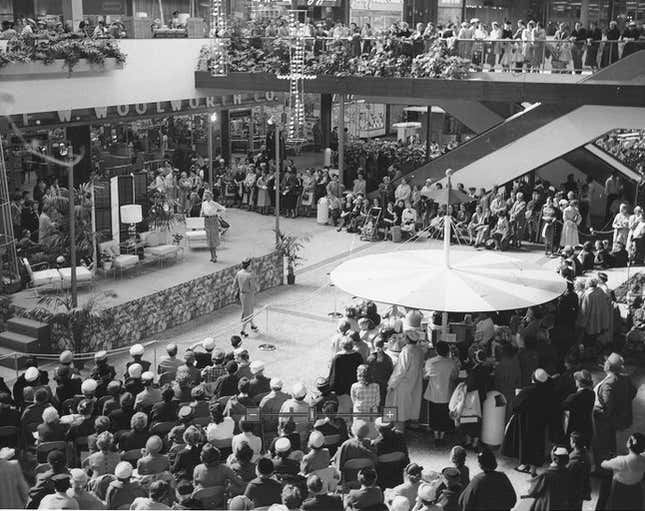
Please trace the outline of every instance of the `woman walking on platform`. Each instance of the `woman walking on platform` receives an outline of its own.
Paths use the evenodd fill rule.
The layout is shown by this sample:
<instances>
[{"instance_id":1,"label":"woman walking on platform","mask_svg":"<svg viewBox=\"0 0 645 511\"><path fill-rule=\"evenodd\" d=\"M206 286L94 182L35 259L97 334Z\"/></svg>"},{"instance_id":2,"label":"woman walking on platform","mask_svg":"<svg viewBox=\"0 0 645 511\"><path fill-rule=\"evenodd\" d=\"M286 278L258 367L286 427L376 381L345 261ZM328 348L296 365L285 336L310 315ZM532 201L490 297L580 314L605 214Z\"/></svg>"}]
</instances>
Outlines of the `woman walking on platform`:
<instances>
[{"instance_id":1,"label":"woman walking on platform","mask_svg":"<svg viewBox=\"0 0 645 511\"><path fill-rule=\"evenodd\" d=\"M206 232L208 246L211 254L211 262L217 262L217 258L216 249L220 242L220 235L219 230L220 224L219 213L226 211L225 207L213 200L212 192L206 190L203 195L203 200L200 213L200 216L204 217L204 224Z\"/></svg>"}]
</instances>

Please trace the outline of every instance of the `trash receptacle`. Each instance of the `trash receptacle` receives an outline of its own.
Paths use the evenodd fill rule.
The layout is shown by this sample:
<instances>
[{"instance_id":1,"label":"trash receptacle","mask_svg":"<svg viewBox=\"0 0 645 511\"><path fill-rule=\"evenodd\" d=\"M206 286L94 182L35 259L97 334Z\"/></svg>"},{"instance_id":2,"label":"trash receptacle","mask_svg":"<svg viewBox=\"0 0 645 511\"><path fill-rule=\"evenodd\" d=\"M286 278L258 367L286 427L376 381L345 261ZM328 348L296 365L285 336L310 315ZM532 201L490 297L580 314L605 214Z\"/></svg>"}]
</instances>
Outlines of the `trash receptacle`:
<instances>
[{"instance_id":1,"label":"trash receptacle","mask_svg":"<svg viewBox=\"0 0 645 511\"><path fill-rule=\"evenodd\" d=\"M326 197L321 197L318 202L317 207L317 224L326 224L328 220L329 216L329 205L328 201Z\"/></svg>"},{"instance_id":2,"label":"trash receptacle","mask_svg":"<svg viewBox=\"0 0 645 511\"><path fill-rule=\"evenodd\" d=\"M482 442L490 447L498 447L502 445L504 437L506 410L506 399L499 391L489 391L482 407L482 434L481 438Z\"/></svg>"},{"instance_id":3,"label":"trash receptacle","mask_svg":"<svg viewBox=\"0 0 645 511\"><path fill-rule=\"evenodd\" d=\"M323 166L326 167L331 167L332 163L332 151L329 147L324 150L323 157Z\"/></svg>"},{"instance_id":4,"label":"trash receptacle","mask_svg":"<svg viewBox=\"0 0 645 511\"><path fill-rule=\"evenodd\" d=\"M400 243L402 240L402 232L400 226L393 226L391 229L391 237L393 242L396 243Z\"/></svg>"}]
</instances>

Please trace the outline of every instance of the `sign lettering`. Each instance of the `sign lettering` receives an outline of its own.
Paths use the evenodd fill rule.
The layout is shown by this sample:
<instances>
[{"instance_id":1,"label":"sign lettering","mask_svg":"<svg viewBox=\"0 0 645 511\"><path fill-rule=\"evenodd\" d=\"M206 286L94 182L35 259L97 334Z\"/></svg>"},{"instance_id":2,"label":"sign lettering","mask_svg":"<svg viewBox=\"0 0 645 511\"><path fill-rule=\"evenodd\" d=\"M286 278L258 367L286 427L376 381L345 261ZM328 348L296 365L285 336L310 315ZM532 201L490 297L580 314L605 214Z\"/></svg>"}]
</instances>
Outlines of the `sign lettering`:
<instances>
[{"instance_id":1,"label":"sign lettering","mask_svg":"<svg viewBox=\"0 0 645 511\"><path fill-rule=\"evenodd\" d=\"M106 118L107 114L107 107L95 107L94 110L97 119L102 119Z\"/></svg>"},{"instance_id":2,"label":"sign lettering","mask_svg":"<svg viewBox=\"0 0 645 511\"><path fill-rule=\"evenodd\" d=\"M62 122L68 122L72 119L71 118L72 111L70 110L57 111L59 119Z\"/></svg>"}]
</instances>

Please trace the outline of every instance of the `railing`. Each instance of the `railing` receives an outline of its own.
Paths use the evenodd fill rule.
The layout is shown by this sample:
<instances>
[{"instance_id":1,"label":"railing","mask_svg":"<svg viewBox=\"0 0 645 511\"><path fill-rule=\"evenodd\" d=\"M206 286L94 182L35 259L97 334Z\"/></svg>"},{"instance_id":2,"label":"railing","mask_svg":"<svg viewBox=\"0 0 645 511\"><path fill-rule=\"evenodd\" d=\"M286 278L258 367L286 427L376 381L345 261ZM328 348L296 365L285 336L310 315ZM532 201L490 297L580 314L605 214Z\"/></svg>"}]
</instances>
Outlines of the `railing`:
<instances>
[{"instance_id":1,"label":"railing","mask_svg":"<svg viewBox=\"0 0 645 511\"><path fill-rule=\"evenodd\" d=\"M597 71L630 54L645 48L645 41L579 41L550 39L543 41L458 39L454 38L415 39L411 38L379 37L363 38L356 36L350 38L306 37L305 42L307 53L305 72L310 74L344 76L422 77L466 78L469 72L496 72L526 73L568 74ZM228 39L229 70L235 72L262 72L278 74L286 72L289 64L285 51L291 37L240 37L234 35ZM206 70L209 63L201 61L198 70ZM208 61L208 47L201 55Z\"/></svg>"}]
</instances>

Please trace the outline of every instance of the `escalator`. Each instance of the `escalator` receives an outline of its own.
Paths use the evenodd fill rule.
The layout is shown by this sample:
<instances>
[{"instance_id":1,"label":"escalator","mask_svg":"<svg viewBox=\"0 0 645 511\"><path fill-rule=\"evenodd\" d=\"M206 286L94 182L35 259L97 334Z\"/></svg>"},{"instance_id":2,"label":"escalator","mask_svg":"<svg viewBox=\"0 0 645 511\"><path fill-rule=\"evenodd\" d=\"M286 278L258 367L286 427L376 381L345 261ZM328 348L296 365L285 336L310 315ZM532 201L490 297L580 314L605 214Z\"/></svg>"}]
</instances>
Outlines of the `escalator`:
<instances>
[{"instance_id":1,"label":"escalator","mask_svg":"<svg viewBox=\"0 0 645 511\"><path fill-rule=\"evenodd\" d=\"M448 153L418 168L407 175L416 183L421 184L428 178L435 180L444 178L446 169L454 169L453 182L471 186L488 188L507 182L570 153L575 150L590 151L583 146L615 128L642 128L642 121L645 117L645 108L611 107L590 105L576 106L563 106L556 104L542 104L536 103L482 133ZM645 51L641 51L617 62L594 75L581 80L586 83L622 81L636 82L645 81ZM571 158L581 161L581 152ZM585 155L583 159L588 159L595 155Z\"/></svg>"}]
</instances>

